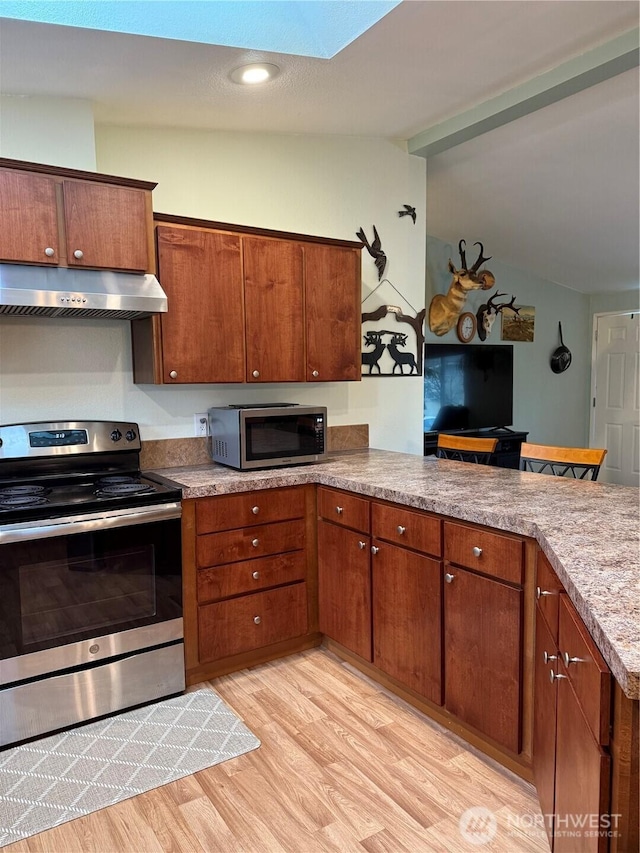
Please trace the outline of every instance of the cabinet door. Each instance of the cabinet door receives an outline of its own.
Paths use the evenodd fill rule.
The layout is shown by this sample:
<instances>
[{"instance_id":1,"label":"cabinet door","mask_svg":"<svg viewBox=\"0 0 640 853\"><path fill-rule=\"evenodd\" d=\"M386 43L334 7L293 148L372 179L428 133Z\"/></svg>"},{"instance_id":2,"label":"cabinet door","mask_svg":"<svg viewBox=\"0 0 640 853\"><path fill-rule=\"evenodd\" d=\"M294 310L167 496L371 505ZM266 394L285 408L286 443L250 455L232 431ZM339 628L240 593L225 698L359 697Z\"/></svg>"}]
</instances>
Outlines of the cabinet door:
<instances>
[{"instance_id":1,"label":"cabinet door","mask_svg":"<svg viewBox=\"0 0 640 853\"><path fill-rule=\"evenodd\" d=\"M313 381L361 380L360 336L361 330L360 283L360 256L358 250L317 244L307 244L305 248L305 296L307 359L306 380Z\"/></svg>"},{"instance_id":2,"label":"cabinet door","mask_svg":"<svg viewBox=\"0 0 640 853\"><path fill-rule=\"evenodd\" d=\"M444 592L445 703L448 710L514 753L521 750L521 693L522 619L523 591L452 565L446 565Z\"/></svg>"},{"instance_id":3,"label":"cabinet door","mask_svg":"<svg viewBox=\"0 0 640 853\"><path fill-rule=\"evenodd\" d=\"M555 792L556 729L557 682L551 680L550 673L557 674L557 646L548 628L539 606L536 609L536 629L534 675L533 736L533 773L542 813L545 817L545 828L552 845Z\"/></svg>"},{"instance_id":4,"label":"cabinet door","mask_svg":"<svg viewBox=\"0 0 640 853\"><path fill-rule=\"evenodd\" d=\"M63 181L63 190L67 253L67 259L70 266L92 267L143 272L149 269L149 236L145 190L114 186L86 181Z\"/></svg>"},{"instance_id":5,"label":"cabinet door","mask_svg":"<svg viewBox=\"0 0 640 853\"><path fill-rule=\"evenodd\" d=\"M245 290L245 320L247 355L246 376L248 382L270 382L305 381L304 360L303 290L302 283L302 246L294 242L246 237L243 242Z\"/></svg>"},{"instance_id":6,"label":"cabinet door","mask_svg":"<svg viewBox=\"0 0 640 853\"><path fill-rule=\"evenodd\" d=\"M374 540L374 547L379 548L372 558L373 640L373 663L391 676L423 696L438 704L442 703L441 614L441 593L442 575L440 562L379 540Z\"/></svg>"},{"instance_id":7,"label":"cabinet door","mask_svg":"<svg viewBox=\"0 0 640 853\"><path fill-rule=\"evenodd\" d=\"M370 548L369 537L321 520L318 523L318 574L319 596L319 623L320 631L368 661L372 660Z\"/></svg>"},{"instance_id":8,"label":"cabinet door","mask_svg":"<svg viewBox=\"0 0 640 853\"><path fill-rule=\"evenodd\" d=\"M244 382L244 354L243 296L240 239L235 235L202 230L157 226L158 277L168 297L168 313L161 315L162 341L162 376L165 383L205 383Z\"/></svg>"},{"instance_id":9,"label":"cabinet door","mask_svg":"<svg viewBox=\"0 0 640 853\"><path fill-rule=\"evenodd\" d=\"M0 169L0 260L42 264L59 264L59 248L55 183L51 178L38 174L22 173L9 169ZM53 250L46 254L46 249Z\"/></svg>"},{"instance_id":10,"label":"cabinet door","mask_svg":"<svg viewBox=\"0 0 640 853\"><path fill-rule=\"evenodd\" d=\"M598 817L609 812L610 758L595 741L563 665L559 663L560 674L566 676L558 683L557 710L555 808L555 822L554 853L603 853L609 848L606 833L599 835Z\"/></svg>"}]
</instances>

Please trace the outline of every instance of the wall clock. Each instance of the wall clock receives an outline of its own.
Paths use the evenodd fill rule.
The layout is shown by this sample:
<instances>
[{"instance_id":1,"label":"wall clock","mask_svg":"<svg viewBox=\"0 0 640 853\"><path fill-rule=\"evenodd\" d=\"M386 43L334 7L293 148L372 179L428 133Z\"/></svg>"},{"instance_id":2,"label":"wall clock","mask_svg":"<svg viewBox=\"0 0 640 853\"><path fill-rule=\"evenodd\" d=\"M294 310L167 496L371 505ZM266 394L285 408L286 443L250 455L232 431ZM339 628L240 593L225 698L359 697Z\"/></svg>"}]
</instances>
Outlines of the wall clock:
<instances>
[{"instance_id":1,"label":"wall clock","mask_svg":"<svg viewBox=\"0 0 640 853\"><path fill-rule=\"evenodd\" d=\"M477 328L477 323L476 316L470 312L466 312L461 314L458 320L456 329L459 340L464 343L468 343L473 339L476 334Z\"/></svg>"}]
</instances>

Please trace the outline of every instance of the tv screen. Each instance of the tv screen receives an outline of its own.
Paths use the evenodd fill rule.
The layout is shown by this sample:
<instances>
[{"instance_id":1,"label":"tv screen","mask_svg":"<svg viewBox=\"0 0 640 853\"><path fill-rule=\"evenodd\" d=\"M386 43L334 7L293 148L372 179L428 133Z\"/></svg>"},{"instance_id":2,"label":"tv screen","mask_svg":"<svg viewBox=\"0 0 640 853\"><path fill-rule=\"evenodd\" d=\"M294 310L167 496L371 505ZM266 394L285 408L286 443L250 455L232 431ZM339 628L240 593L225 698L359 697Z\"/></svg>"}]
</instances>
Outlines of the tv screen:
<instances>
[{"instance_id":1,"label":"tv screen","mask_svg":"<svg viewBox=\"0 0 640 853\"><path fill-rule=\"evenodd\" d=\"M424 432L441 431L474 430L486 428L497 428L511 425L513 418L513 347L509 345L472 345L426 344L424 370Z\"/></svg>"}]
</instances>

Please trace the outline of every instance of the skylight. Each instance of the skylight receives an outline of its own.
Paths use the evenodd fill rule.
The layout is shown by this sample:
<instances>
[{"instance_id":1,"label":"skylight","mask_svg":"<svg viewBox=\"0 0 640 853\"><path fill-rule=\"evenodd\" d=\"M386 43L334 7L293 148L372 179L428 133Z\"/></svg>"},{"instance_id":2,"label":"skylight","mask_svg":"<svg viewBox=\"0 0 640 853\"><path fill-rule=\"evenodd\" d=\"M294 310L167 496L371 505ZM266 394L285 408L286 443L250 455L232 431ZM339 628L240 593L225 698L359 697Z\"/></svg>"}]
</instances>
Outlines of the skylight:
<instances>
[{"instance_id":1,"label":"skylight","mask_svg":"<svg viewBox=\"0 0 640 853\"><path fill-rule=\"evenodd\" d=\"M2 17L91 29L109 31L320 58L331 58L397 6L401 0L93 0L68 0L64 2L38 2L34 0L2 0L0 11Z\"/></svg>"}]
</instances>

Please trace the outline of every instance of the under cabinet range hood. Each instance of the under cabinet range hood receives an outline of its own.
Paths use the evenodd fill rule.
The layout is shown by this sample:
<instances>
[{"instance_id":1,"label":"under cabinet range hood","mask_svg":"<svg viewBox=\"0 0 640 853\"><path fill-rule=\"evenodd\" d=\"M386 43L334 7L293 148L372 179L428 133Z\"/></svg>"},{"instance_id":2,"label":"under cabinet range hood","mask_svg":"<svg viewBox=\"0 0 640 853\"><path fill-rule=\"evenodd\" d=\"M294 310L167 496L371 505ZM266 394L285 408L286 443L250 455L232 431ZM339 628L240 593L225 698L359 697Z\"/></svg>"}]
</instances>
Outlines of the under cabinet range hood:
<instances>
[{"instance_id":1,"label":"under cabinet range hood","mask_svg":"<svg viewBox=\"0 0 640 853\"><path fill-rule=\"evenodd\" d=\"M0 314L45 316L50 317L107 318L135 319L166 312L168 308L167 297L155 276L146 274L10 264L0 264Z\"/></svg>"}]
</instances>

